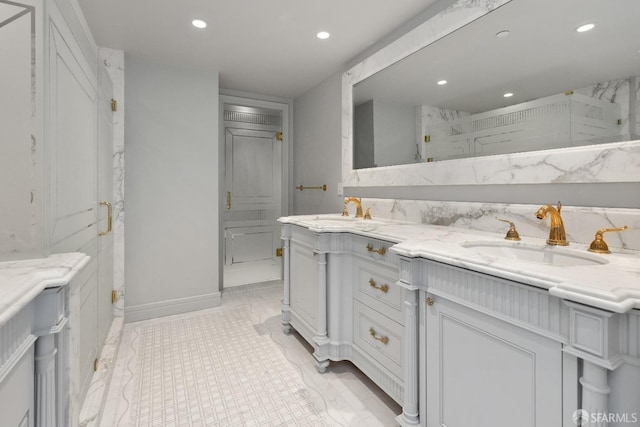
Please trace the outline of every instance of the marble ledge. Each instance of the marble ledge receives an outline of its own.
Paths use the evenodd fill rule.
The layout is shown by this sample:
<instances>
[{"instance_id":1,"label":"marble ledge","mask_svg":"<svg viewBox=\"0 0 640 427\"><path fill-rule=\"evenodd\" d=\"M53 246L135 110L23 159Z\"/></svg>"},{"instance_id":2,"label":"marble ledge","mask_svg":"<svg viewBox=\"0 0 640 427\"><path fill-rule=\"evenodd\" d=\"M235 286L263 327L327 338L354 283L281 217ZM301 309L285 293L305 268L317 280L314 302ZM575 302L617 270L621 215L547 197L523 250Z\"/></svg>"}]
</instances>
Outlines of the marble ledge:
<instances>
[{"instance_id":1,"label":"marble ledge","mask_svg":"<svg viewBox=\"0 0 640 427\"><path fill-rule=\"evenodd\" d=\"M0 327L23 308L36 298L39 293L46 288L67 285L80 270L86 266L91 257L81 253L53 254L46 258L4 262L0 262Z\"/></svg>"},{"instance_id":2,"label":"marble ledge","mask_svg":"<svg viewBox=\"0 0 640 427\"><path fill-rule=\"evenodd\" d=\"M351 233L388 241L394 244L389 251L410 258L423 258L548 290L551 295L614 312L623 313L633 309L640 309L640 251L624 250L610 254L594 254L587 251L588 245L572 242L569 247L547 246L545 239L524 236L520 242L511 242L504 239L505 234L443 226L413 223L391 220L366 221L326 214L294 216L280 218L279 223L297 225L319 233L334 232ZM470 243L488 245L526 248L536 251L544 250L555 254L575 256L602 262L602 264L578 265L555 265L487 254L481 250L465 247Z\"/></svg>"}]
</instances>

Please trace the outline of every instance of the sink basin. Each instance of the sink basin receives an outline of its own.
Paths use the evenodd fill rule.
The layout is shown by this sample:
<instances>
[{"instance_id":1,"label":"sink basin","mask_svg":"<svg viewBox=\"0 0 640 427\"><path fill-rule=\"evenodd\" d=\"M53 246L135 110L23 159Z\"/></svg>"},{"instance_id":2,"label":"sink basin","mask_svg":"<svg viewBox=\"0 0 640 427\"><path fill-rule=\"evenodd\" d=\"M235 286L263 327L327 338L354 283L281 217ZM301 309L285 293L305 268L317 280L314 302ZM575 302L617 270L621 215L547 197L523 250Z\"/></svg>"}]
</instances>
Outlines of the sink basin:
<instances>
[{"instance_id":1,"label":"sink basin","mask_svg":"<svg viewBox=\"0 0 640 427\"><path fill-rule=\"evenodd\" d=\"M462 247L473 250L480 254L492 257L497 257L505 259L514 259L522 261L558 266L577 266L600 265L607 264L609 261L601 256L571 250L563 247L526 245L526 244L510 242L485 242L474 241L461 243Z\"/></svg>"}]
</instances>

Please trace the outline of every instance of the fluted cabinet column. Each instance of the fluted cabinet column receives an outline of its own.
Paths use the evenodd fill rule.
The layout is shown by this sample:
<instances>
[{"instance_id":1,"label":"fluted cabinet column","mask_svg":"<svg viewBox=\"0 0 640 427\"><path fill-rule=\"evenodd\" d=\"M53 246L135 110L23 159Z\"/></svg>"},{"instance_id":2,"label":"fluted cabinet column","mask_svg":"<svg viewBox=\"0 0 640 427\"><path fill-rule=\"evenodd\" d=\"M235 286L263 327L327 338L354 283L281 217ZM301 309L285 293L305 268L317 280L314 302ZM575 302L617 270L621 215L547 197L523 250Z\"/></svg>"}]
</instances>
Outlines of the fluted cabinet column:
<instances>
[{"instance_id":1,"label":"fluted cabinet column","mask_svg":"<svg viewBox=\"0 0 640 427\"><path fill-rule=\"evenodd\" d=\"M582 409L586 412L586 416L593 414L608 414L608 398L610 391L608 384L608 372L606 368L595 365L585 360L583 366L583 375L580 379L580 383L582 387ZM593 423L590 419L588 425L591 427L605 427L608 425L606 421L599 421L597 416Z\"/></svg>"},{"instance_id":2,"label":"fluted cabinet column","mask_svg":"<svg viewBox=\"0 0 640 427\"><path fill-rule=\"evenodd\" d=\"M55 344L55 338L53 334L50 334L39 337L35 344L35 384L36 402L35 425L39 427L55 427L57 418L56 411L56 356L57 350Z\"/></svg>"},{"instance_id":3,"label":"fluted cabinet column","mask_svg":"<svg viewBox=\"0 0 640 427\"><path fill-rule=\"evenodd\" d=\"M314 254L317 258L317 272L318 284L317 305L318 309L317 318L317 334L314 339L316 346L314 354L317 364L317 368L320 373L324 373L329 363L329 358L327 346L329 342L327 334L327 254L314 252Z\"/></svg>"},{"instance_id":4,"label":"fluted cabinet column","mask_svg":"<svg viewBox=\"0 0 640 427\"><path fill-rule=\"evenodd\" d=\"M397 420L402 426L413 425L419 425L419 420L418 394L419 384L419 375L415 374L419 372L418 359L418 333L417 328L418 324L417 313L418 288L405 290L405 297L404 304L405 318L404 373L403 411Z\"/></svg>"},{"instance_id":5,"label":"fluted cabinet column","mask_svg":"<svg viewBox=\"0 0 640 427\"><path fill-rule=\"evenodd\" d=\"M289 236L284 234L280 237L283 239L283 253L284 273L283 271L284 290L282 310L282 318L283 332L288 335L291 331L291 327L290 322L291 318L290 295L290 240Z\"/></svg>"}]
</instances>

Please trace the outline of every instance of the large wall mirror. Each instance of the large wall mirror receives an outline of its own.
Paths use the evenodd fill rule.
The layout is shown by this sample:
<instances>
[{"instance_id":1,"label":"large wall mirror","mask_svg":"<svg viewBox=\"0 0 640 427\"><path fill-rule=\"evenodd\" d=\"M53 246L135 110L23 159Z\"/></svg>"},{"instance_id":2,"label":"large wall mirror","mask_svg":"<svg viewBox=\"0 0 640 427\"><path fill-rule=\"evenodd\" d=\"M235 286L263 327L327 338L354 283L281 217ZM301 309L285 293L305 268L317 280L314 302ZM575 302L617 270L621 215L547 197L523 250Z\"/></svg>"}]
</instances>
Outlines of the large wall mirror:
<instances>
[{"instance_id":1,"label":"large wall mirror","mask_svg":"<svg viewBox=\"0 0 640 427\"><path fill-rule=\"evenodd\" d=\"M600 0L478 0L458 2L347 72L343 78L343 178L345 186L484 184L559 182L601 182L638 181L637 172L623 175L619 167L638 158L638 144L626 142L639 139L638 85L640 80L640 2L636 0L618 0L614 4ZM584 24L596 24L592 29L577 31Z\"/></svg>"}]
</instances>

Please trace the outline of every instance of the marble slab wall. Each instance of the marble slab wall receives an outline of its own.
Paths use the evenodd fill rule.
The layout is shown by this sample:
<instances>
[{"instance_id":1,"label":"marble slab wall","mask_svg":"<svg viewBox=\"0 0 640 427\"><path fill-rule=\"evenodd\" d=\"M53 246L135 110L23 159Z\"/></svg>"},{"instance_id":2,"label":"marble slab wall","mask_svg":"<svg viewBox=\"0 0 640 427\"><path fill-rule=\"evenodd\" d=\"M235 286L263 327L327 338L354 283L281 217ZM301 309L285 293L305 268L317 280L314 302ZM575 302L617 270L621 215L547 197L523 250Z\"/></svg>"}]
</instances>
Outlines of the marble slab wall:
<instances>
[{"instance_id":1,"label":"marble slab wall","mask_svg":"<svg viewBox=\"0 0 640 427\"><path fill-rule=\"evenodd\" d=\"M515 223L521 237L547 238L549 233L549 219L539 220L534 216L540 205L483 203L427 201L418 200L362 199L363 208L371 208L372 217L409 221L418 223L448 226L500 233L506 233L509 225L495 219L502 218ZM611 250L619 249L640 250L640 211L636 209L598 208L563 206L561 211L569 242L589 244L593 239L596 231L602 228L617 228L626 225L630 228L623 232L605 234L605 239Z\"/></svg>"},{"instance_id":2,"label":"marble slab wall","mask_svg":"<svg viewBox=\"0 0 640 427\"><path fill-rule=\"evenodd\" d=\"M637 123L640 123L640 110L638 107L638 92L640 89L639 80L636 75L635 77L617 79L576 90L575 92L600 100L614 103L620 106L622 122L620 126L620 133L630 139L637 139ZM632 108L632 104L635 104L635 108Z\"/></svg>"},{"instance_id":3,"label":"marble slab wall","mask_svg":"<svg viewBox=\"0 0 640 427\"><path fill-rule=\"evenodd\" d=\"M113 133L114 137L113 158L114 175L113 210L114 256L114 289L118 294L118 299L114 305L114 316L124 316L124 211L124 180L125 176L124 161L124 119L125 109L124 86L124 51L105 48L99 48L99 57L106 67L113 84L114 98L117 102L117 109L114 113L114 124Z\"/></svg>"}]
</instances>

